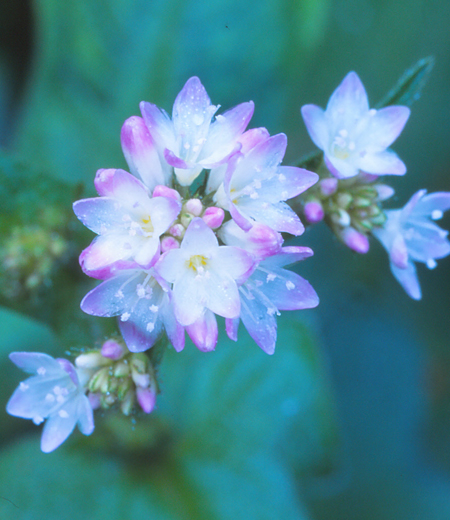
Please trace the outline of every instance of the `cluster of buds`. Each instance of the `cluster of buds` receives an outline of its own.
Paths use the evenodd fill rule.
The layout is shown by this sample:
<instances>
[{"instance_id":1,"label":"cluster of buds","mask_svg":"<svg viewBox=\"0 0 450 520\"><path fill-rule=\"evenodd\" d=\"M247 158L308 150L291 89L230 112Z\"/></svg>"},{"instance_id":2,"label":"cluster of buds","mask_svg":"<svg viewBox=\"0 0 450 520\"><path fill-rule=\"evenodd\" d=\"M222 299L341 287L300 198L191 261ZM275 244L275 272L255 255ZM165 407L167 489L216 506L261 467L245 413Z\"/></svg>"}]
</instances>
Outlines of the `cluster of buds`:
<instances>
[{"instance_id":1,"label":"cluster of buds","mask_svg":"<svg viewBox=\"0 0 450 520\"><path fill-rule=\"evenodd\" d=\"M50 283L52 273L66 256L69 248L67 240L57 231L34 225L13 228L10 235L6 237L0 248L0 264L2 272L2 294L8 298L16 298L29 295L35 292L41 287Z\"/></svg>"},{"instance_id":2,"label":"cluster of buds","mask_svg":"<svg viewBox=\"0 0 450 520\"><path fill-rule=\"evenodd\" d=\"M336 235L349 247L359 253L367 253L369 249L369 242L368 237L374 227L383 226L386 220L386 216L381 203L393 195L394 191L391 187L379 181L378 177L361 174L348 179L338 179L334 177L324 177L306 194L303 210L307 221L312 224L325 219Z\"/></svg>"},{"instance_id":3,"label":"cluster of buds","mask_svg":"<svg viewBox=\"0 0 450 520\"><path fill-rule=\"evenodd\" d=\"M94 410L99 408L107 409L117 405L125 415L129 415L135 410L137 404L146 413L151 413L155 406L158 389L154 368L148 356L142 353L130 353L122 341L110 339L104 342L100 350L83 353L76 358L75 365L79 370L84 372L84 376L87 381L86 386L90 403Z\"/></svg>"},{"instance_id":4,"label":"cluster of buds","mask_svg":"<svg viewBox=\"0 0 450 520\"><path fill-rule=\"evenodd\" d=\"M190 198L183 203L179 214L170 227L161 237L161 252L163 253L173 249L179 248L187 229L194 218L198 217L202 219L210 229L214 230L220 228L224 220L225 213L222 208L211 206L205 206L203 202L200 198ZM178 192L170 188L163 186L157 186L153 193L153 197L158 196L170 196L180 201Z\"/></svg>"}]
</instances>

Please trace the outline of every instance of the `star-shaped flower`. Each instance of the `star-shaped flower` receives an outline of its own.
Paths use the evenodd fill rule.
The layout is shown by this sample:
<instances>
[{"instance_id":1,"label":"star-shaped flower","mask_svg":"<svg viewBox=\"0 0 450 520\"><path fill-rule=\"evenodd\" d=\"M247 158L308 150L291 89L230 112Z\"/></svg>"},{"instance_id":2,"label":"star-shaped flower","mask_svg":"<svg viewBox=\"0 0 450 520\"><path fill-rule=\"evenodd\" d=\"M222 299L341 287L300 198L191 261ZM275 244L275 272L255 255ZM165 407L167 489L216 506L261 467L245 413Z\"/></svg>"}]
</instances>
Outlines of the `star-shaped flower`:
<instances>
[{"instance_id":1,"label":"star-shaped flower","mask_svg":"<svg viewBox=\"0 0 450 520\"><path fill-rule=\"evenodd\" d=\"M176 99L173 108L172 121L165 111L159 109L156 105L143 101L140 106L143 118L151 136L160 152L174 169L178 182L184 186L189 186L205 167L209 169L225 161L234 151L240 147L237 140L245 129L253 114L254 106L253 102L243 103L229 110L222 115L217 115L212 123L212 118L220 106L213 106L205 89L197 77L192 77L186 83Z\"/></svg>"},{"instance_id":2,"label":"star-shaped flower","mask_svg":"<svg viewBox=\"0 0 450 520\"><path fill-rule=\"evenodd\" d=\"M159 238L175 220L181 209L181 203L173 198L158 196L150 198L147 188L137 178L122 170L101 170L97 173L95 184L100 197L80 200L74 203L74 211L83 224L99 235L80 257L80 261L85 272L93 277L106 278L106 273L114 264L121 263L121 267L130 267L134 264L146 268L150 266L159 252L160 243Z\"/></svg>"},{"instance_id":3,"label":"star-shaped flower","mask_svg":"<svg viewBox=\"0 0 450 520\"><path fill-rule=\"evenodd\" d=\"M302 223L296 214L284 201L294 197L306 190L318 180L318 174L296 167L280 166L287 146L287 138L283 133L271 137L263 136L256 141L256 145L245 154L238 152L231 158L222 184L214 195L214 199L217 205L229 211L233 219L243 230L248 231L256 221L264 224L279 232L288 232L294 235L300 235L304 230Z\"/></svg>"},{"instance_id":4,"label":"star-shaped flower","mask_svg":"<svg viewBox=\"0 0 450 520\"><path fill-rule=\"evenodd\" d=\"M191 325L202 317L206 309L226 318L234 318L240 315L240 302L238 290L238 283L242 283L249 275L254 265L254 259L252 255L240 248L232 246L220 246L214 233L201 218L194 218L187 229L179 249L170 250L161 256L154 268L160 276L173 286L173 293L172 302L177 320L183 326Z\"/></svg>"},{"instance_id":5,"label":"star-shaped flower","mask_svg":"<svg viewBox=\"0 0 450 520\"><path fill-rule=\"evenodd\" d=\"M27 372L37 374L21 382L7 404L7 412L12 415L32 420L36 425L46 420L41 439L41 448L43 452L51 452L62 444L72 432L77 423L81 432L86 435L90 435L94 430L93 412L83 387L80 383L75 367L68 361L64 359L55 359L43 353L13 352L9 357L17 366Z\"/></svg>"},{"instance_id":6,"label":"star-shaped flower","mask_svg":"<svg viewBox=\"0 0 450 520\"><path fill-rule=\"evenodd\" d=\"M338 178L347 178L355 176L361 171L378 175L392 174L397 175L403 175L406 171L406 167L393 151L387 149L397 138L401 132L410 114L409 108L402 106L389 106L378 110L370 109L366 92L361 81L355 72L350 72L331 96L325 111L321 108L312 104L303 106L301 112L306 126L312 140L324 153L325 163L332 174Z\"/></svg>"},{"instance_id":7,"label":"star-shaped flower","mask_svg":"<svg viewBox=\"0 0 450 520\"><path fill-rule=\"evenodd\" d=\"M374 228L373 233L385 248L389 255L392 273L402 286L410 297L417 300L421 299L421 291L414 262L423 262L431 269L437 266L435 259L442 258L450 254L450 243L447 238L448 232L431 222L442 217L444 211L450 209L450 192L438 192L427 195L425 189L416 192L403 209L385 211L387 218L385 225L381 228Z\"/></svg>"}]
</instances>

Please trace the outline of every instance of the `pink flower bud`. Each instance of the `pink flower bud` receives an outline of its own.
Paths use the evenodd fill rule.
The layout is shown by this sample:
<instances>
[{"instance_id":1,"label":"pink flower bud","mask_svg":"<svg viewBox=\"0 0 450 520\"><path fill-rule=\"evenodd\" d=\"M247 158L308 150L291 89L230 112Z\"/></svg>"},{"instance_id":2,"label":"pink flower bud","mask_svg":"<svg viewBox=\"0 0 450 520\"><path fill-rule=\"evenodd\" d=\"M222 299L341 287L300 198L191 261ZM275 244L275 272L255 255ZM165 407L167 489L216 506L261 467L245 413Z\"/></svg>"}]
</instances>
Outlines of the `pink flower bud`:
<instances>
[{"instance_id":1,"label":"pink flower bud","mask_svg":"<svg viewBox=\"0 0 450 520\"><path fill-rule=\"evenodd\" d=\"M163 185L156 185L153 191L152 197L159 197L161 196L174 199L175 200L180 201L181 197L179 193L175 190Z\"/></svg>"},{"instance_id":2,"label":"pink flower bud","mask_svg":"<svg viewBox=\"0 0 450 520\"><path fill-rule=\"evenodd\" d=\"M156 395L153 389L148 388L136 387L136 396L138 404L145 413L150 414L153 410L155 406L156 402Z\"/></svg>"},{"instance_id":3,"label":"pink flower bud","mask_svg":"<svg viewBox=\"0 0 450 520\"><path fill-rule=\"evenodd\" d=\"M185 211L193 215L194 216L200 216L203 210L203 206L201 200L197 199L190 199L185 203L184 207Z\"/></svg>"},{"instance_id":4,"label":"pink flower bud","mask_svg":"<svg viewBox=\"0 0 450 520\"><path fill-rule=\"evenodd\" d=\"M369 250L369 241L367 236L359 232L355 229L351 227L347 227L341 231L341 237L344 243L351 249L358 253L363 254L367 253Z\"/></svg>"},{"instance_id":5,"label":"pink flower bud","mask_svg":"<svg viewBox=\"0 0 450 520\"><path fill-rule=\"evenodd\" d=\"M180 247L179 241L175 239L176 238L169 236L167 236L162 239L161 244L161 252L163 253L172 249L175 249Z\"/></svg>"},{"instance_id":6,"label":"pink flower bud","mask_svg":"<svg viewBox=\"0 0 450 520\"><path fill-rule=\"evenodd\" d=\"M320 181L320 189L322 194L327 197L333 195L336 191L338 187L338 179L337 179L333 177L329 177L324 179Z\"/></svg>"},{"instance_id":7,"label":"pink flower bud","mask_svg":"<svg viewBox=\"0 0 450 520\"><path fill-rule=\"evenodd\" d=\"M305 204L304 212L306 218L309 223L317 223L323 220L325 213L322 204L318 201L310 201Z\"/></svg>"},{"instance_id":8,"label":"pink flower bud","mask_svg":"<svg viewBox=\"0 0 450 520\"><path fill-rule=\"evenodd\" d=\"M110 359L117 360L119 359L127 352L124 346L123 346L115 340L109 339L102 344L101 351L102 356Z\"/></svg>"},{"instance_id":9,"label":"pink flower bud","mask_svg":"<svg viewBox=\"0 0 450 520\"><path fill-rule=\"evenodd\" d=\"M223 208L213 207L208 207L205 211L202 217L203 220L207 225L210 229L215 229L221 226L223 222L225 214Z\"/></svg>"},{"instance_id":10,"label":"pink flower bud","mask_svg":"<svg viewBox=\"0 0 450 520\"><path fill-rule=\"evenodd\" d=\"M185 229L183 225L181 224L175 224L175 225L171 227L169 231L172 236L177 237L181 237L184 235Z\"/></svg>"}]
</instances>

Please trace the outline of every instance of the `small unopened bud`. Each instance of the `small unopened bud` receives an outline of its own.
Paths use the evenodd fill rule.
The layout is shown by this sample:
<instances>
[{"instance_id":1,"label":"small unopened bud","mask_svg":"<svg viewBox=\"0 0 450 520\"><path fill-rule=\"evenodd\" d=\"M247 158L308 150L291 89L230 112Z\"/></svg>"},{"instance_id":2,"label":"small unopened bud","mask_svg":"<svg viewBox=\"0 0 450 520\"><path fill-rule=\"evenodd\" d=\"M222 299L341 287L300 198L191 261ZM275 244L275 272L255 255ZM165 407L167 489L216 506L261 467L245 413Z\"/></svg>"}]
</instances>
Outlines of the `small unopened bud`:
<instances>
[{"instance_id":1,"label":"small unopened bud","mask_svg":"<svg viewBox=\"0 0 450 520\"><path fill-rule=\"evenodd\" d=\"M338 187L338 179L337 179L333 177L329 177L329 178L322 179L320 182L320 190L323 195L327 197L333 195L336 191Z\"/></svg>"},{"instance_id":2,"label":"small unopened bud","mask_svg":"<svg viewBox=\"0 0 450 520\"><path fill-rule=\"evenodd\" d=\"M136 392L136 396L138 404L145 413L150 414L153 410L155 406L156 402L156 393L150 388L145 388L137 387Z\"/></svg>"},{"instance_id":3,"label":"small unopened bud","mask_svg":"<svg viewBox=\"0 0 450 520\"><path fill-rule=\"evenodd\" d=\"M148 372L149 368L149 361L146 355L137 353L139 354L133 354L130 363L132 379L136 385L145 388L149 386L151 381L150 376Z\"/></svg>"},{"instance_id":4,"label":"small unopened bud","mask_svg":"<svg viewBox=\"0 0 450 520\"><path fill-rule=\"evenodd\" d=\"M119 400L122 401L130 390L133 390L134 387L133 384L129 378L125 378L119 385L117 391L117 395Z\"/></svg>"},{"instance_id":5,"label":"small unopened bud","mask_svg":"<svg viewBox=\"0 0 450 520\"><path fill-rule=\"evenodd\" d=\"M134 392L131 388L124 397L122 401L120 406L121 410L124 415L128 415L132 412L135 402L135 394Z\"/></svg>"},{"instance_id":6,"label":"small unopened bud","mask_svg":"<svg viewBox=\"0 0 450 520\"><path fill-rule=\"evenodd\" d=\"M194 217L189 213L182 213L180 219L182 225L186 228L188 227Z\"/></svg>"},{"instance_id":7,"label":"small unopened bud","mask_svg":"<svg viewBox=\"0 0 450 520\"><path fill-rule=\"evenodd\" d=\"M88 385L90 392L94 393L99 392L103 392L107 391L108 386L109 374L109 367L104 367L96 372L90 380Z\"/></svg>"},{"instance_id":8,"label":"small unopened bud","mask_svg":"<svg viewBox=\"0 0 450 520\"><path fill-rule=\"evenodd\" d=\"M109 339L102 344L101 351L101 355L106 358L112 359L113 360L117 360L124 356L127 352L127 349L121 344L115 340Z\"/></svg>"},{"instance_id":9,"label":"small unopened bud","mask_svg":"<svg viewBox=\"0 0 450 520\"><path fill-rule=\"evenodd\" d=\"M363 197L358 196L353 199L353 204L358 208L365 208L369 207L372 203L372 201L370 199Z\"/></svg>"},{"instance_id":10,"label":"small unopened bud","mask_svg":"<svg viewBox=\"0 0 450 520\"><path fill-rule=\"evenodd\" d=\"M384 212L381 211L379 214L371 218L372 224L375 226L382 226L385 222L387 218Z\"/></svg>"},{"instance_id":11,"label":"small unopened bud","mask_svg":"<svg viewBox=\"0 0 450 520\"><path fill-rule=\"evenodd\" d=\"M336 201L338 206L343 209L347 209L353 201L353 197L347 192L339 192L336 197Z\"/></svg>"},{"instance_id":12,"label":"small unopened bud","mask_svg":"<svg viewBox=\"0 0 450 520\"><path fill-rule=\"evenodd\" d=\"M339 209L338 211L331 214L331 220L336 224L337 224L342 227L346 227L350 225L351 221L351 217L350 216L347 212L342 209Z\"/></svg>"},{"instance_id":13,"label":"small unopened bud","mask_svg":"<svg viewBox=\"0 0 450 520\"><path fill-rule=\"evenodd\" d=\"M341 237L344 243L351 249L358 253L363 254L367 253L369 250L369 241L367 235L359 232L355 229L351 227L347 227L341 232Z\"/></svg>"},{"instance_id":14,"label":"small unopened bud","mask_svg":"<svg viewBox=\"0 0 450 520\"><path fill-rule=\"evenodd\" d=\"M206 223L209 228L214 229L218 228L222 225L224 218L225 214L223 208L213 207L208 207L205 211L202 217L203 221Z\"/></svg>"},{"instance_id":15,"label":"small unopened bud","mask_svg":"<svg viewBox=\"0 0 450 520\"><path fill-rule=\"evenodd\" d=\"M180 243L174 237L170 236L165 236L161 241L161 252L163 253L172 249L176 249L180 247Z\"/></svg>"},{"instance_id":16,"label":"small unopened bud","mask_svg":"<svg viewBox=\"0 0 450 520\"><path fill-rule=\"evenodd\" d=\"M200 216L203 210L203 206L201 200L199 199L189 199L184 205L184 210L194 216Z\"/></svg>"},{"instance_id":17,"label":"small unopened bud","mask_svg":"<svg viewBox=\"0 0 450 520\"><path fill-rule=\"evenodd\" d=\"M120 362L114 365L114 377L120 378L127 377L130 373L130 369L129 365L125 362Z\"/></svg>"},{"instance_id":18,"label":"small unopened bud","mask_svg":"<svg viewBox=\"0 0 450 520\"><path fill-rule=\"evenodd\" d=\"M94 369L111 364L111 360L102 356L101 352L96 351L95 352L91 352L79 355L75 360L75 363L78 368L89 369Z\"/></svg>"},{"instance_id":19,"label":"small unopened bud","mask_svg":"<svg viewBox=\"0 0 450 520\"><path fill-rule=\"evenodd\" d=\"M318 201L310 201L305 204L304 210L305 216L307 221L312 224L320 222L324 217L325 213L322 204Z\"/></svg>"},{"instance_id":20,"label":"small unopened bud","mask_svg":"<svg viewBox=\"0 0 450 520\"><path fill-rule=\"evenodd\" d=\"M185 232L185 227L181 224L176 224L169 229L169 233L173 236L179 238L183 237L183 236Z\"/></svg>"}]
</instances>

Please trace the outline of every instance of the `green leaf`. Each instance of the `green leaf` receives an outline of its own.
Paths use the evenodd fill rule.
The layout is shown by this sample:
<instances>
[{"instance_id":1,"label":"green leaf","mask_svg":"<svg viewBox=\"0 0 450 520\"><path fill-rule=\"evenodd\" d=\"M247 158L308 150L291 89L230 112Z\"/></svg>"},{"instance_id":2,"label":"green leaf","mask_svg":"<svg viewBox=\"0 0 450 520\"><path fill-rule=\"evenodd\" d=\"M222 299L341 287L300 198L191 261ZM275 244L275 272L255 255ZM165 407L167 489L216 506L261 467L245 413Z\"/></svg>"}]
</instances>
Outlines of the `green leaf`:
<instances>
[{"instance_id":1,"label":"green leaf","mask_svg":"<svg viewBox=\"0 0 450 520\"><path fill-rule=\"evenodd\" d=\"M302 168L306 169L310 171L317 172L321 166L323 161L323 152L320 150L316 150L306 155L294 163L296 166Z\"/></svg>"},{"instance_id":2,"label":"green leaf","mask_svg":"<svg viewBox=\"0 0 450 520\"><path fill-rule=\"evenodd\" d=\"M94 283L81 273L77 256L93 237L78 221L72 211L72 202L80 196L80 187L67 184L35 169L18 157L0 153L0 194L3 202L3 210L0 216L0 304L44 322L58 332L65 347L86 345L92 347L93 339L103 335L114 327L114 320L97 320L82 313L78 304Z\"/></svg>"},{"instance_id":3,"label":"green leaf","mask_svg":"<svg viewBox=\"0 0 450 520\"><path fill-rule=\"evenodd\" d=\"M162 393L160 397L160 413L172 421L176 443L174 450L185 464L190 478L201 489L208 488L208 495L218 495L225 488L259 489L261 504L278 512L278 518L299 518L294 494L290 493L297 477L304 478L326 472L333 466L338 437L330 395L320 356L311 333L299 320L301 313L285 314L279 318L278 345L273 357L264 353L242 329L237 344L221 336L215 353L203 354L189 344L182 353L168 352L161 366ZM285 496L283 513L279 509L275 497ZM242 501L235 504L235 508L244 508L247 498L242 496ZM265 518L256 514L252 517L250 509L243 516L247 518ZM269 481L274 486L272 495L265 487ZM277 479L271 479L274 471L284 476ZM209 474L216 472L214 480Z\"/></svg>"},{"instance_id":4,"label":"green leaf","mask_svg":"<svg viewBox=\"0 0 450 520\"><path fill-rule=\"evenodd\" d=\"M376 108L380 108L392 105L403 105L410 106L419 99L422 91L428 80L434 65L434 57L430 56L420 60L403 74L397 83L377 105Z\"/></svg>"},{"instance_id":5,"label":"green leaf","mask_svg":"<svg viewBox=\"0 0 450 520\"><path fill-rule=\"evenodd\" d=\"M132 468L123 460L105 457L91 452L85 453L80 450L72 450L62 447L50 454L44 454L39 451L37 435L32 439L20 442L3 451L0 457L0 496L5 499L0 501L0 518L60 520L76 520L95 519L122 520L126 519L141 520L185 520L214 518L195 514L195 510L189 502L194 499L187 492L188 484L181 481L172 468L155 466L151 460L142 460Z\"/></svg>"}]
</instances>

